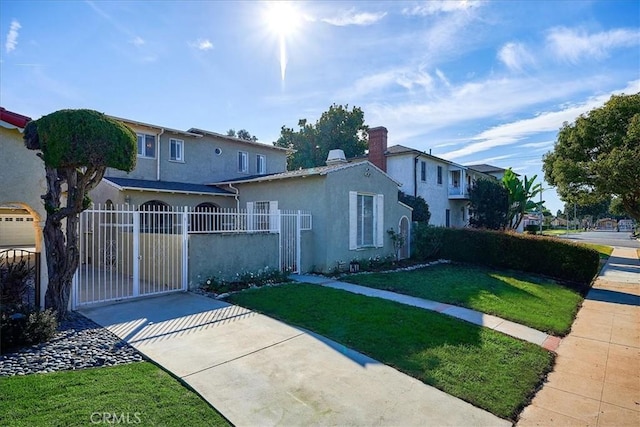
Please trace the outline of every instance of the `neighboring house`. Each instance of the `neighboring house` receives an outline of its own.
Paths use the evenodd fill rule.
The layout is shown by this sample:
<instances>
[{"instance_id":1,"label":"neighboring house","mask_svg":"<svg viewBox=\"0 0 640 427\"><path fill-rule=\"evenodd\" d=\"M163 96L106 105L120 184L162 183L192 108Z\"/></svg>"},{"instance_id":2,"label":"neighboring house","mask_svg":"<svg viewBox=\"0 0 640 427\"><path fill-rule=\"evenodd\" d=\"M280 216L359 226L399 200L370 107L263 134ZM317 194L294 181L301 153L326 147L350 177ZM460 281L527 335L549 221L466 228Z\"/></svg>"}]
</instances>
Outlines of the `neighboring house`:
<instances>
[{"instance_id":1,"label":"neighboring house","mask_svg":"<svg viewBox=\"0 0 640 427\"><path fill-rule=\"evenodd\" d=\"M600 219L596 221L596 228L600 230L616 230L618 224L616 220L611 218L603 218L605 219Z\"/></svg>"},{"instance_id":2,"label":"neighboring house","mask_svg":"<svg viewBox=\"0 0 640 427\"><path fill-rule=\"evenodd\" d=\"M250 212L258 209L267 212L277 209L295 209L302 207L313 214L313 238L301 244L305 245L303 252L302 271L330 272L351 261L393 255L391 239L388 230L392 229L397 233L401 232L405 237L406 243L400 253L401 258L408 257L411 208L398 201L399 183L368 161L347 163L341 150L332 150L326 166L292 171L266 176L212 183L221 187L225 185L238 189L241 204Z\"/></svg>"},{"instance_id":3,"label":"neighboring house","mask_svg":"<svg viewBox=\"0 0 640 427\"><path fill-rule=\"evenodd\" d=\"M556 217L555 217L550 221L550 225L555 228L558 227L565 227L567 226L567 222L566 218Z\"/></svg>"},{"instance_id":4,"label":"neighboring house","mask_svg":"<svg viewBox=\"0 0 640 427\"><path fill-rule=\"evenodd\" d=\"M436 226L455 227L466 227L469 222L469 191L475 181L480 178L495 179L493 176L459 164L445 160L418 150L400 145L387 147L387 129L383 127L369 128L369 146L368 159L382 170L387 172L392 178L402 184L402 191L407 194L424 198L428 205L431 216L429 223Z\"/></svg>"},{"instance_id":5,"label":"neighboring house","mask_svg":"<svg viewBox=\"0 0 640 427\"><path fill-rule=\"evenodd\" d=\"M25 147L22 133L26 125L31 119L26 116L10 111L0 107L0 181L2 185L0 189L0 248L20 246L20 247L35 248L35 252L44 254L42 231L46 215L41 197L47 192L44 164L34 151L29 150ZM46 286L47 278L46 260L43 254L40 258L40 280L41 286ZM43 302L44 294L42 291L40 304Z\"/></svg>"},{"instance_id":6,"label":"neighboring house","mask_svg":"<svg viewBox=\"0 0 640 427\"><path fill-rule=\"evenodd\" d=\"M481 173L495 177L498 180L502 180L506 171L506 169L498 167L492 165L482 164L476 165L467 165L466 167L474 170Z\"/></svg>"},{"instance_id":7,"label":"neighboring house","mask_svg":"<svg viewBox=\"0 0 640 427\"><path fill-rule=\"evenodd\" d=\"M137 133L138 153L136 168L128 173L109 168L99 186L91 192L91 197L95 204L115 205L126 204L145 207L182 206L198 207L204 209L237 208L236 192L232 189L225 190L204 184L216 181L285 172L288 150L270 145L240 139L194 128L184 131L113 117L131 127Z\"/></svg>"}]
</instances>

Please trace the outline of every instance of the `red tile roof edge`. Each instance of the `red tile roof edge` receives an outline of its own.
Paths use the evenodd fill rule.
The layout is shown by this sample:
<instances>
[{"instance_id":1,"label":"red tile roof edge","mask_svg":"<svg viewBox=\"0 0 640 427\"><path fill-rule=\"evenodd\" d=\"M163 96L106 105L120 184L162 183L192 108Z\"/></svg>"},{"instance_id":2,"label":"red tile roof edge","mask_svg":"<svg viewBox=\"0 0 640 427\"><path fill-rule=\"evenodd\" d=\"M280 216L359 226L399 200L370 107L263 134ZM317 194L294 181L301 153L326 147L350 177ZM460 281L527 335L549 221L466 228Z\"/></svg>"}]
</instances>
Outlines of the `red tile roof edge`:
<instances>
[{"instance_id":1,"label":"red tile roof edge","mask_svg":"<svg viewBox=\"0 0 640 427\"><path fill-rule=\"evenodd\" d=\"M8 123L19 128L24 129L27 123L31 121L31 118L8 110L3 107L0 107L0 120Z\"/></svg>"}]
</instances>

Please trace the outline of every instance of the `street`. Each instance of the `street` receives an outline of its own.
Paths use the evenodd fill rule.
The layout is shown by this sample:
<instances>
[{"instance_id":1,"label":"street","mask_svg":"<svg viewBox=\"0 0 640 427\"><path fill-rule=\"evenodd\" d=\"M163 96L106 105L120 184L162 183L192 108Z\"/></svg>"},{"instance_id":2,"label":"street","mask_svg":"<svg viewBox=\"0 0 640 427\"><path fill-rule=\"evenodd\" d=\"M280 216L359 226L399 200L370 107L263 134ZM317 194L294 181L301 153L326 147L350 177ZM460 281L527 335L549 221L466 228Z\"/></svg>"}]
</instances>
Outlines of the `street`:
<instances>
[{"instance_id":1,"label":"street","mask_svg":"<svg viewBox=\"0 0 640 427\"><path fill-rule=\"evenodd\" d=\"M640 248L640 241L631 238L631 232L600 231L590 231L588 232L572 233L559 236L561 238L576 241L593 243L617 247Z\"/></svg>"}]
</instances>

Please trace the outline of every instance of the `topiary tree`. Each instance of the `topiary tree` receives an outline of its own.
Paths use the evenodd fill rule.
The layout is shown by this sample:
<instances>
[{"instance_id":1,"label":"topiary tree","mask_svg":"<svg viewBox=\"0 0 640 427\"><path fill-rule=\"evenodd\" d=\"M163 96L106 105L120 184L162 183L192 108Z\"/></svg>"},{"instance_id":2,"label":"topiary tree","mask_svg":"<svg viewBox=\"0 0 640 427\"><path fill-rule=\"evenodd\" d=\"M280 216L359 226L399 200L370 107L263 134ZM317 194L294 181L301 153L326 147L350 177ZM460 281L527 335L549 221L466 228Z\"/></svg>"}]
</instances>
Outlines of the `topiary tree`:
<instances>
[{"instance_id":1,"label":"topiary tree","mask_svg":"<svg viewBox=\"0 0 640 427\"><path fill-rule=\"evenodd\" d=\"M79 262L78 233L79 214L91 205L87 194L102 180L107 166L129 172L135 167L137 146L136 134L125 125L96 111L82 110L60 110L28 123L24 133L25 144L28 149L41 151L36 155L43 159L46 173L47 193L42 196L47 214L43 231L49 280L45 298L45 307L56 310L61 320L67 312L72 280ZM61 198L65 189L66 202L62 205ZM63 232L63 221L67 223Z\"/></svg>"},{"instance_id":2,"label":"topiary tree","mask_svg":"<svg viewBox=\"0 0 640 427\"><path fill-rule=\"evenodd\" d=\"M413 209L412 214L412 221L419 222L428 223L430 219L431 213L430 215L429 207L425 200L420 196L414 196L408 195L401 191L398 191L398 200L403 203L409 206Z\"/></svg>"}]
</instances>

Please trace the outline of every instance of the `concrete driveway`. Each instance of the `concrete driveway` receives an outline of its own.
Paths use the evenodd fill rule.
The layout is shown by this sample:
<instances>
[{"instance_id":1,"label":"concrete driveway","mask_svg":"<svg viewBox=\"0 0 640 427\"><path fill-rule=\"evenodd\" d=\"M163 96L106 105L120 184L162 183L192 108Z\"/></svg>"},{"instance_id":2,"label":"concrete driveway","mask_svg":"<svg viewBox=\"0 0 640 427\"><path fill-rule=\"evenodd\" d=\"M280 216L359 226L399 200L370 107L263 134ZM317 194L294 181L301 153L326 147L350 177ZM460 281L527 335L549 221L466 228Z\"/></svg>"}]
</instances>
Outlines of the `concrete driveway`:
<instances>
[{"instance_id":1,"label":"concrete driveway","mask_svg":"<svg viewBox=\"0 0 640 427\"><path fill-rule=\"evenodd\" d=\"M83 314L115 333L149 358L186 382L233 423L239 426L294 425L392 425L396 426L429 425L510 426L511 423L438 390L350 349L324 338L245 309L191 293L181 293L82 310Z\"/></svg>"}]
</instances>

